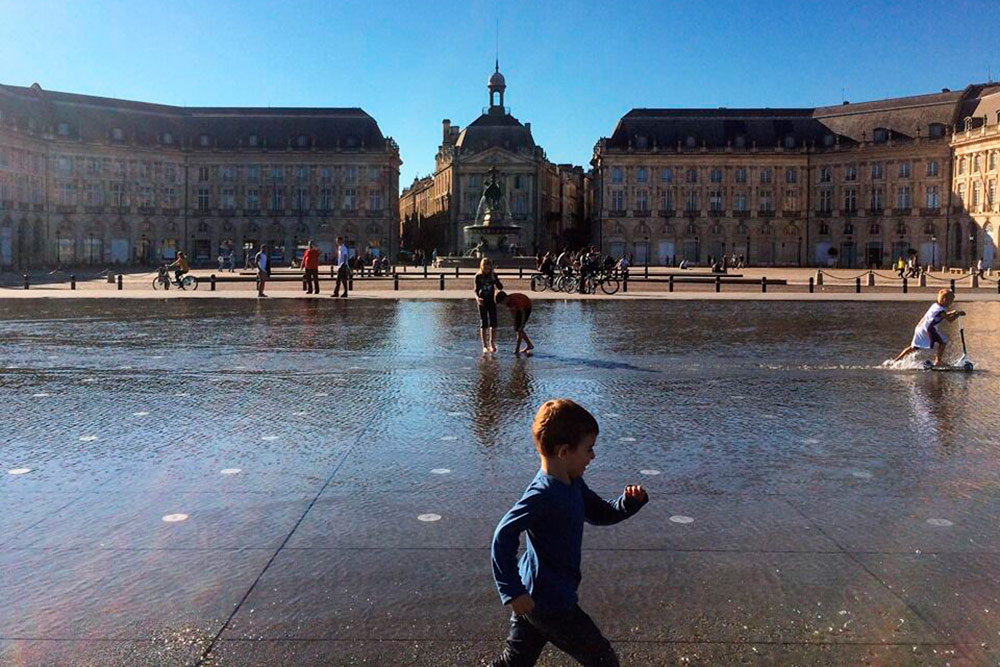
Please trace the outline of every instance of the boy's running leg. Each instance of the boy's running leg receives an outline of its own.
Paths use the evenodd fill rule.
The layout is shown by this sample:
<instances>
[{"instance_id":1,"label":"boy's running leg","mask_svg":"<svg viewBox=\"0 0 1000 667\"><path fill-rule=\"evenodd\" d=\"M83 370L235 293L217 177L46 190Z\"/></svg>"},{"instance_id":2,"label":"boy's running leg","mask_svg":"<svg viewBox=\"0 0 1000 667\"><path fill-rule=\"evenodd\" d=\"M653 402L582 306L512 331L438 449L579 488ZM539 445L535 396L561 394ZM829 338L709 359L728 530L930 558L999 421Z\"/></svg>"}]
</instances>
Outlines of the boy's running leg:
<instances>
[{"instance_id":1,"label":"boy's running leg","mask_svg":"<svg viewBox=\"0 0 1000 667\"><path fill-rule=\"evenodd\" d=\"M548 640L525 618L512 614L510 630L503 653L491 663L490 667L533 667Z\"/></svg>"},{"instance_id":2,"label":"boy's running leg","mask_svg":"<svg viewBox=\"0 0 1000 667\"><path fill-rule=\"evenodd\" d=\"M619 667L620 663L609 641L605 638L589 616L577 604L570 610L556 614L532 614L531 619L537 630L551 643L575 659L582 665L590 667Z\"/></svg>"},{"instance_id":3,"label":"boy's running leg","mask_svg":"<svg viewBox=\"0 0 1000 667\"><path fill-rule=\"evenodd\" d=\"M893 361L897 362L901 360L905 357L909 355L918 350L919 349L913 346L909 346L902 351Z\"/></svg>"},{"instance_id":4,"label":"boy's running leg","mask_svg":"<svg viewBox=\"0 0 1000 667\"><path fill-rule=\"evenodd\" d=\"M934 362L934 366L940 366L944 365L943 362L946 345L944 342L939 342L935 347L936 352Z\"/></svg>"}]
</instances>

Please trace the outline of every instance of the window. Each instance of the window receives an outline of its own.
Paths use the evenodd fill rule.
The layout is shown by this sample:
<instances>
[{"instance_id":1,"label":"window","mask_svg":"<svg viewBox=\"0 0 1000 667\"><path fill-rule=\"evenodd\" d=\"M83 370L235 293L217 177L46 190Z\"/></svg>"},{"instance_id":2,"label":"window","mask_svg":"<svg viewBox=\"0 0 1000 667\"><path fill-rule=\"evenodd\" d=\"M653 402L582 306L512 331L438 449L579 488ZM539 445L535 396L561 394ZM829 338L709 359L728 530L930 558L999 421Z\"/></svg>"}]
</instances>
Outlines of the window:
<instances>
[{"instance_id":1,"label":"window","mask_svg":"<svg viewBox=\"0 0 1000 667\"><path fill-rule=\"evenodd\" d=\"M611 210L617 212L621 212L625 210L624 197L624 191L619 189L611 191Z\"/></svg>"},{"instance_id":2,"label":"window","mask_svg":"<svg viewBox=\"0 0 1000 667\"><path fill-rule=\"evenodd\" d=\"M649 212L649 199L648 190L641 189L636 192L636 207L637 211L645 212Z\"/></svg>"},{"instance_id":3,"label":"window","mask_svg":"<svg viewBox=\"0 0 1000 667\"><path fill-rule=\"evenodd\" d=\"M710 191L709 199L710 201L710 210L714 212L721 212L723 209L723 201L722 192L718 190Z\"/></svg>"},{"instance_id":4,"label":"window","mask_svg":"<svg viewBox=\"0 0 1000 667\"><path fill-rule=\"evenodd\" d=\"M103 198L103 191L99 183L88 183L85 187L85 206L101 206Z\"/></svg>"},{"instance_id":5,"label":"window","mask_svg":"<svg viewBox=\"0 0 1000 667\"><path fill-rule=\"evenodd\" d=\"M70 136L69 135L69 123L58 123L57 127L57 131L58 135L66 137Z\"/></svg>"},{"instance_id":6,"label":"window","mask_svg":"<svg viewBox=\"0 0 1000 667\"><path fill-rule=\"evenodd\" d=\"M176 166L171 163L167 163L164 167L164 177L167 183L177 183L177 173Z\"/></svg>"},{"instance_id":7,"label":"window","mask_svg":"<svg viewBox=\"0 0 1000 667\"><path fill-rule=\"evenodd\" d=\"M100 174L101 167L101 163L99 159L89 159L86 164L86 171L87 175L96 175ZM2 159L0 159L0 166L5 166Z\"/></svg>"},{"instance_id":8,"label":"window","mask_svg":"<svg viewBox=\"0 0 1000 667\"><path fill-rule=\"evenodd\" d=\"M997 169L998 151L992 151L989 156L989 170L993 171Z\"/></svg>"},{"instance_id":9,"label":"window","mask_svg":"<svg viewBox=\"0 0 1000 667\"><path fill-rule=\"evenodd\" d=\"M661 182L666 183L673 183L673 170L669 167L665 167L660 170L660 178Z\"/></svg>"},{"instance_id":10,"label":"window","mask_svg":"<svg viewBox=\"0 0 1000 667\"><path fill-rule=\"evenodd\" d=\"M320 190L320 209L323 211L330 211L332 207L332 190L329 188L324 188Z\"/></svg>"},{"instance_id":11,"label":"window","mask_svg":"<svg viewBox=\"0 0 1000 667\"><path fill-rule=\"evenodd\" d=\"M164 207L169 208L177 208L177 201L175 188L169 187L163 188L163 203Z\"/></svg>"},{"instance_id":12,"label":"window","mask_svg":"<svg viewBox=\"0 0 1000 667\"><path fill-rule=\"evenodd\" d=\"M857 212L857 195L856 188L852 187L844 188L844 209L846 213L852 214Z\"/></svg>"},{"instance_id":13,"label":"window","mask_svg":"<svg viewBox=\"0 0 1000 667\"><path fill-rule=\"evenodd\" d=\"M145 180L149 178L150 166L148 162L144 161L138 161L138 179Z\"/></svg>"},{"instance_id":14,"label":"window","mask_svg":"<svg viewBox=\"0 0 1000 667\"><path fill-rule=\"evenodd\" d=\"M143 186L140 190L140 199L139 206L145 208L153 208L155 205L154 189L150 186Z\"/></svg>"},{"instance_id":15,"label":"window","mask_svg":"<svg viewBox=\"0 0 1000 667\"><path fill-rule=\"evenodd\" d=\"M798 196L796 190L785 190L784 194L783 209L787 211L798 211L799 208L798 203Z\"/></svg>"},{"instance_id":16,"label":"window","mask_svg":"<svg viewBox=\"0 0 1000 667\"><path fill-rule=\"evenodd\" d=\"M209 179L209 167L205 166L198 167L198 182L207 182Z\"/></svg>"},{"instance_id":17,"label":"window","mask_svg":"<svg viewBox=\"0 0 1000 667\"><path fill-rule=\"evenodd\" d=\"M672 193L668 190L663 190L660 194L660 210L665 211L671 211L674 209L672 197Z\"/></svg>"},{"instance_id":18,"label":"window","mask_svg":"<svg viewBox=\"0 0 1000 667\"><path fill-rule=\"evenodd\" d=\"M309 209L309 193L308 188L302 187L297 187L295 193L295 210L304 211Z\"/></svg>"},{"instance_id":19,"label":"window","mask_svg":"<svg viewBox=\"0 0 1000 667\"><path fill-rule=\"evenodd\" d=\"M926 207L929 209L939 209L939 192L937 186L929 186L926 191Z\"/></svg>"},{"instance_id":20,"label":"window","mask_svg":"<svg viewBox=\"0 0 1000 667\"><path fill-rule=\"evenodd\" d=\"M172 145L173 139L172 133L168 132L162 133L161 139L162 143L166 145Z\"/></svg>"},{"instance_id":21,"label":"window","mask_svg":"<svg viewBox=\"0 0 1000 667\"><path fill-rule=\"evenodd\" d=\"M123 129L115 127L112 131L112 136L113 140L118 141L122 141L124 138Z\"/></svg>"},{"instance_id":22,"label":"window","mask_svg":"<svg viewBox=\"0 0 1000 667\"><path fill-rule=\"evenodd\" d=\"M221 173L223 182L233 182L235 179L235 168L231 166L225 166L221 168Z\"/></svg>"},{"instance_id":23,"label":"window","mask_svg":"<svg viewBox=\"0 0 1000 667\"><path fill-rule=\"evenodd\" d=\"M688 192L686 204L686 212L696 212L700 210L699 205L698 198L698 194L696 190L693 189Z\"/></svg>"},{"instance_id":24,"label":"window","mask_svg":"<svg viewBox=\"0 0 1000 667\"><path fill-rule=\"evenodd\" d=\"M111 205L119 209L127 205L127 200L123 184L119 183L111 183L111 196L112 198Z\"/></svg>"},{"instance_id":25,"label":"window","mask_svg":"<svg viewBox=\"0 0 1000 667\"><path fill-rule=\"evenodd\" d=\"M904 161L899 163L898 176L901 178L911 178L911 161Z\"/></svg>"},{"instance_id":26,"label":"window","mask_svg":"<svg viewBox=\"0 0 1000 667\"><path fill-rule=\"evenodd\" d=\"M940 138L944 136L944 125L939 123L933 123L929 125L928 131L930 138Z\"/></svg>"},{"instance_id":27,"label":"window","mask_svg":"<svg viewBox=\"0 0 1000 667\"><path fill-rule=\"evenodd\" d=\"M735 137L734 144L736 149L744 149L746 145L746 139L744 135L739 135Z\"/></svg>"},{"instance_id":28,"label":"window","mask_svg":"<svg viewBox=\"0 0 1000 667\"><path fill-rule=\"evenodd\" d=\"M271 167L271 177L272 182L282 182L284 179L284 172L283 168L279 167Z\"/></svg>"},{"instance_id":29,"label":"window","mask_svg":"<svg viewBox=\"0 0 1000 667\"><path fill-rule=\"evenodd\" d=\"M352 165L344 167L344 180L347 182L356 182L358 178L358 170L357 166Z\"/></svg>"},{"instance_id":30,"label":"window","mask_svg":"<svg viewBox=\"0 0 1000 667\"><path fill-rule=\"evenodd\" d=\"M75 195L75 189L73 183L62 183L59 187L59 204L62 206L73 206L76 204ZM4 195L4 199L9 199L10 197L9 193Z\"/></svg>"},{"instance_id":31,"label":"window","mask_svg":"<svg viewBox=\"0 0 1000 667\"><path fill-rule=\"evenodd\" d=\"M819 179L821 183L828 183L832 181L832 170L830 166L825 166L820 168L820 179Z\"/></svg>"},{"instance_id":32,"label":"window","mask_svg":"<svg viewBox=\"0 0 1000 667\"><path fill-rule=\"evenodd\" d=\"M72 159L68 157L62 156L57 159L57 169L61 174L66 175L72 175Z\"/></svg>"},{"instance_id":33,"label":"window","mask_svg":"<svg viewBox=\"0 0 1000 667\"><path fill-rule=\"evenodd\" d=\"M352 211L357 208L357 192L354 188L344 189L344 193L343 210Z\"/></svg>"},{"instance_id":34,"label":"window","mask_svg":"<svg viewBox=\"0 0 1000 667\"><path fill-rule=\"evenodd\" d=\"M740 183L747 183L747 167L737 167L735 171L735 182Z\"/></svg>"},{"instance_id":35,"label":"window","mask_svg":"<svg viewBox=\"0 0 1000 667\"><path fill-rule=\"evenodd\" d=\"M910 190L910 186L900 186L897 191L897 209L908 209L911 207Z\"/></svg>"},{"instance_id":36,"label":"window","mask_svg":"<svg viewBox=\"0 0 1000 667\"><path fill-rule=\"evenodd\" d=\"M247 177L247 181L252 182L258 182L260 177L260 169L259 165L248 165L246 172Z\"/></svg>"},{"instance_id":37,"label":"window","mask_svg":"<svg viewBox=\"0 0 1000 667\"><path fill-rule=\"evenodd\" d=\"M523 194L518 194L513 199L512 206L514 215L524 215L527 211L526 196Z\"/></svg>"},{"instance_id":38,"label":"window","mask_svg":"<svg viewBox=\"0 0 1000 667\"><path fill-rule=\"evenodd\" d=\"M248 188L246 192L246 209L255 211L260 209L260 205L259 190L256 188Z\"/></svg>"},{"instance_id":39,"label":"window","mask_svg":"<svg viewBox=\"0 0 1000 667\"><path fill-rule=\"evenodd\" d=\"M824 146L829 147L835 145L835 139L834 135L830 134L826 134L823 138L823 142Z\"/></svg>"},{"instance_id":40,"label":"window","mask_svg":"<svg viewBox=\"0 0 1000 667\"><path fill-rule=\"evenodd\" d=\"M973 156L972 167L972 173L976 173L981 171L981 161L980 156L981 155L977 154Z\"/></svg>"},{"instance_id":41,"label":"window","mask_svg":"<svg viewBox=\"0 0 1000 667\"><path fill-rule=\"evenodd\" d=\"M873 139L875 143L883 143L887 141L889 136L888 131L884 128L875 128L873 135Z\"/></svg>"},{"instance_id":42,"label":"window","mask_svg":"<svg viewBox=\"0 0 1000 667\"><path fill-rule=\"evenodd\" d=\"M248 138L248 145L251 147L257 147L258 145L258 136L255 134L251 134Z\"/></svg>"},{"instance_id":43,"label":"window","mask_svg":"<svg viewBox=\"0 0 1000 667\"><path fill-rule=\"evenodd\" d=\"M789 149L793 149L795 146L795 138L791 135L787 135L784 139L784 148Z\"/></svg>"},{"instance_id":44,"label":"window","mask_svg":"<svg viewBox=\"0 0 1000 667\"><path fill-rule=\"evenodd\" d=\"M235 189L231 187L222 188L221 207L224 210L231 211L236 208L235 199Z\"/></svg>"},{"instance_id":45,"label":"window","mask_svg":"<svg viewBox=\"0 0 1000 667\"><path fill-rule=\"evenodd\" d=\"M308 146L308 138L304 135L299 135L296 140L297 146L301 148Z\"/></svg>"},{"instance_id":46,"label":"window","mask_svg":"<svg viewBox=\"0 0 1000 667\"><path fill-rule=\"evenodd\" d=\"M793 184L797 183L797 168L790 167L785 170L785 179L787 184Z\"/></svg>"},{"instance_id":47,"label":"window","mask_svg":"<svg viewBox=\"0 0 1000 667\"><path fill-rule=\"evenodd\" d=\"M964 183L959 183L957 190L957 196L959 205L964 205L965 201L965 192L966 192Z\"/></svg>"},{"instance_id":48,"label":"window","mask_svg":"<svg viewBox=\"0 0 1000 667\"><path fill-rule=\"evenodd\" d=\"M331 169L328 167L322 167L320 170L320 178L321 182L327 183L331 181L332 174L331 173Z\"/></svg>"},{"instance_id":49,"label":"window","mask_svg":"<svg viewBox=\"0 0 1000 667\"><path fill-rule=\"evenodd\" d=\"M771 190L761 190L759 197L760 211L765 212L772 212L774 209L773 196Z\"/></svg>"},{"instance_id":50,"label":"window","mask_svg":"<svg viewBox=\"0 0 1000 667\"><path fill-rule=\"evenodd\" d=\"M209 147L210 143L209 135L205 134L201 134L199 138L199 142L200 146L205 147Z\"/></svg>"},{"instance_id":51,"label":"window","mask_svg":"<svg viewBox=\"0 0 1000 667\"><path fill-rule=\"evenodd\" d=\"M873 181L878 180L884 180L884 163L873 163L871 166L871 178Z\"/></svg>"},{"instance_id":52,"label":"window","mask_svg":"<svg viewBox=\"0 0 1000 667\"><path fill-rule=\"evenodd\" d=\"M696 148L696 140L694 136L688 135L685 141L685 146L688 148Z\"/></svg>"},{"instance_id":53,"label":"window","mask_svg":"<svg viewBox=\"0 0 1000 667\"><path fill-rule=\"evenodd\" d=\"M997 185L996 181L992 180L988 183L987 190L987 205L992 209L996 202L996 191Z\"/></svg>"},{"instance_id":54,"label":"window","mask_svg":"<svg viewBox=\"0 0 1000 667\"><path fill-rule=\"evenodd\" d=\"M767 184L772 183L773 170L769 167L765 167L760 169L760 183Z\"/></svg>"},{"instance_id":55,"label":"window","mask_svg":"<svg viewBox=\"0 0 1000 667\"><path fill-rule=\"evenodd\" d=\"M820 212L829 213L832 211L832 203L833 191L827 187L819 191L820 197Z\"/></svg>"},{"instance_id":56,"label":"window","mask_svg":"<svg viewBox=\"0 0 1000 667\"><path fill-rule=\"evenodd\" d=\"M830 226L826 222L822 222L819 226L818 233L822 236L830 236Z\"/></svg>"},{"instance_id":57,"label":"window","mask_svg":"<svg viewBox=\"0 0 1000 667\"><path fill-rule=\"evenodd\" d=\"M270 209L275 212L283 210L283 192L281 188L273 188L271 194L271 204Z\"/></svg>"},{"instance_id":58,"label":"window","mask_svg":"<svg viewBox=\"0 0 1000 667\"><path fill-rule=\"evenodd\" d=\"M853 164L845 165L844 172L844 181L857 181L857 166Z\"/></svg>"},{"instance_id":59,"label":"window","mask_svg":"<svg viewBox=\"0 0 1000 667\"><path fill-rule=\"evenodd\" d=\"M939 175L939 163L935 160L928 160L926 170L926 175L931 177L935 177Z\"/></svg>"},{"instance_id":60,"label":"window","mask_svg":"<svg viewBox=\"0 0 1000 667\"><path fill-rule=\"evenodd\" d=\"M209 210L210 199L209 190L207 187L199 187L197 193L197 207L199 211L205 211Z\"/></svg>"},{"instance_id":61,"label":"window","mask_svg":"<svg viewBox=\"0 0 1000 667\"><path fill-rule=\"evenodd\" d=\"M299 166L296 171L296 180L300 183L309 181L309 168Z\"/></svg>"},{"instance_id":62,"label":"window","mask_svg":"<svg viewBox=\"0 0 1000 667\"><path fill-rule=\"evenodd\" d=\"M722 168L712 168L710 174L710 179L712 183L722 183Z\"/></svg>"},{"instance_id":63,"label":"window","mask_svg":"<svg viewBox=\"0 0 1000 667\"><path fill-rule=\"evenodd\" d=\"M966 161L964 157L963 157L959 159L958 166L958 174L961 174L960 175L965 173Z\"/></svg>"},{"instance_id":64,"label":"window","mask_svg":"<svg viewBox=\"0 0 1000 667\"><path fill-rule=\"evenodd\" d=\"M844 224L843 229L843 234L847 236L853 235L855 230L852 223L849 222Z\"/></svg>"},{"instance_id":65,"label":"window","mask_svg":"<svg viewBox=\"0 0 1000 667\"><path fill-rule=\"evenodd\" d=\"M639 167L637 170L637 181L640 183L644 183L648 182L648 170L644 167Z\"/></svg>"},{"instance_id":66,"label":"window","mask_svg":"<svg viewBox=\"0 0 1000 667\"><path fill-rule=\"evenodd\" d=\"M871 204L870 209L874 212L880 212L884 209L883 192L883 187L873 187L871 193Z\"/></svg>"},{"instance_id":67,"label":"window","mask_svg":"<svg viewBox=\"0 0 1000 667\"><path fill-rule=\"evenodd\" d=\"M378 189L370 189L368 195L368 211L381 211L382 207L382 192Z\"/></svg>"},{"instance_id":68,"label":"window","mask_svg":"<svg viewBox=\"0 0 1000 667\"><path fill-rule=\"evenodd\" d=\"M744 212L748 210L747 196L744 191L740 191L734 194L734 210L740 212Z\"/></svg>"},{"instance_id":69,"label":"window","mask_svg":"<svg viewBox=\"0 0 1000 667\"><path fill-rule=\"evenodd\" d=\"M613 167L611 171L611 177L612 183L623 183L623 173L621 167Z\"/></svg>"},{"instance_id":70,"label":"window","mask_svg":"<svg viewBox=\"0 0 1000 667\"><path fill-rule=\"evenodd\" d=\"M972 199L971 204L974 210L979 207L980 201L980 184L977 182L973 184L972 193Z\"/></svg>"},{"instance_id":71,"label":"window","mask_svg":"<svg viewBox=\"0 0 1000 667\"><path fill-rule=\"evenodd\" d=\"M698 180L697 175L697 170L693 168L689 168L686 172L686 183L697 183Z\"/></svg>"},{"instance_id":72,"label":"window","mask_svg":"<svg viewBox=\"0 0 1000 667\"><path fill-rule=\"evenodd\" d=\"M523 178L519 175L515 175L514 180L514 190L520 190L523 186Z\"/></svg>"}]
</instances>

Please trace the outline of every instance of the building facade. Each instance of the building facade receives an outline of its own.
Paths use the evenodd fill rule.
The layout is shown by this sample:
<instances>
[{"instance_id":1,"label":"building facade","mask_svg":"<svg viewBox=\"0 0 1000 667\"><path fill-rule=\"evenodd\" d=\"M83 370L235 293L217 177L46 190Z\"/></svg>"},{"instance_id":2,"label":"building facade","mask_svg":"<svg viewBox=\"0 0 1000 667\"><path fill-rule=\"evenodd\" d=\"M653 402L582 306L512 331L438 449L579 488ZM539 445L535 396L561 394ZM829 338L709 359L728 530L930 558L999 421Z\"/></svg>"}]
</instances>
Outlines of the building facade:
<instances>
[{"instance_id":1,"label":"building facade","mask_svg":"<svg viewBox=\"0 0 1000 667\"><path fill-rule=\"evenodd\" d=\"M290 262L299 246L313 238L329 258L337 235L343 235L357 252L392 253L397 246L399 151L393 139L383 136L375 120L359 108L200 108L178 107L46 91L35 84L29 88L0 85L0 267L21 269L57 265L152 264L172 260L181 249L197 263L214 262L218 254L233 251L238 261L266 242L275 262Z\"/></svg>"},{"instance_id":2,"label":"building facade","mask_svg":"<svg viewBox=\"0 0 1000 667\"><path fill-rule=\"evenodd\" d=\"M703 264L714 258L736 253L754 265L880 267L916 252L922 264L974 264L979 252L992 259L993 251L974 244L989 222L985 211L977 217L952 202L961 184L953 178L953 162L974 143L988 171L988 141L997 139L989 124L979 125L996 103L997 85L972 85L961 91L808 109L634 109L621 119L611 137L599 140L594 150L594 205L598 238L605 252L617 256L631 252L636 263L674 264L683 259ZM968 139L952 132L970 115L981 117L971 122ZM981 204L986 205L989 179L981 179ZM993 228L986 244L996 244Z\"/></svg>"},{"instance_id":3,"label":"building facade","mask_svg":"<svg viewBox=\"0 0 1000 667\"><path fill-rule=\"evenodd\" d=\"M985 267L998 267L997 247L998 227L1000 223L1000 202L997 197L998 181L1000 177L1000 93L1000 87L992 87L967 100L963 108L951 142L953 149L952 209L954 217L951 242L954 247L966 246L970 266L982 258Z\"/></svg>"},{"instance_id":4,"label":"building facade","mask_svg":"<svg viewBox=\"0 0 1000 667\"><path fill-rule=\"evenodd\" d=\"M442 142L435 158L435 169L432 175L417 179L400 194L399 223L403 248L422 249L429 254L434 248L441 254L467 254L473 246L463 233L464 227L475 224L477 210L490 170L495 168L511 214L511 223L522 228L518 244L520 252L534 254L587 235L588 212L585 208L589 178L581 167L550 163L543 149L535 144L530 123L520 123L504 105L506 82L497 65L488 82L489 104L478 118L463 129L446 118L442 123Z\"/></svg>"}]
</instances>

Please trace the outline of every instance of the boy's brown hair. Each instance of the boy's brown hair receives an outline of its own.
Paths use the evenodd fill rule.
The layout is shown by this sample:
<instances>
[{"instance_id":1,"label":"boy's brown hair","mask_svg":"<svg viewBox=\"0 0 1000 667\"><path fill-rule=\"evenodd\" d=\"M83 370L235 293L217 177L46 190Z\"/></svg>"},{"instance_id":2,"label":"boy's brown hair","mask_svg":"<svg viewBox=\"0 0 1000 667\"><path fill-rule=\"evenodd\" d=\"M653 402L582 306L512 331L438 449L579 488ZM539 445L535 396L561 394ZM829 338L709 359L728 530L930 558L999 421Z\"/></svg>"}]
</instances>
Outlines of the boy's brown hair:
<instances>
[{"instance_id":1,"label":"boy's brown hair","mask_svg":"<svg viewBox=\"0 0 1000 667\"><path fill-rule=\"evenodd\" d=\"M952 291L946 288L939 290L936 300L938 304L946 307L954 301L955 295Z\"/></svg>"},{"instance_id":2,"label":"boy's brown hair","mask_svg":"<svg viewBox=\"0 0 1000 667\"><path fill-rule=\"evenodd\" d=\"M533 441L539 453L546 456L554 456L561 445L568 445L571 450L576 450L586 435L597 435L599 431L598 423L591 413L570 399L554 399L543 404L536 414L532 428Z\"/></svg>"}]
</instances>

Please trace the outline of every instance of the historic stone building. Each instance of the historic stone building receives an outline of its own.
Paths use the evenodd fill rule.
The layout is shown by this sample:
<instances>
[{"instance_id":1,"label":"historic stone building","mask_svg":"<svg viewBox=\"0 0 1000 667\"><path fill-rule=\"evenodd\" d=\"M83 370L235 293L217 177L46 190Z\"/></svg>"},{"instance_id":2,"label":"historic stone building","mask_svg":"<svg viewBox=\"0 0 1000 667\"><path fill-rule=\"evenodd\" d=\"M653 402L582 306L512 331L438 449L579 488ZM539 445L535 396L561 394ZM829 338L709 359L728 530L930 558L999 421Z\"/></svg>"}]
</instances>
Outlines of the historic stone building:
<instances>
[{"instance_id":1,"label":"historic stone building","mask_svg":"<svg viewBox=\"0 0 1000 667\"><path fill-rule=\"evenodd\" d=\"M523 228L518 243L521 253L531 253L568 243L578 242L578 238L587 235L588 212L585 208L589 178L581 167L549 163L543 149L535 144L530 123L520 123L504 105L506 82L497 65L488 82L490 104L479 117L463 129L446 119L442 123L442 141L435 159L433 175L416 179L400 196L400 233L403 247L409 249L438 250L439 254L466 254L472 242L463 235L463 228L473 224L489 171L495 167L511 213L512 223Z\"/></svg>"},{"instance_id":2,"label":"historic stone building","mask_svg":"<svg viewBox=\"0 0 1000 667\"><path fill-rule=\"evenodd\" d=\"M382 134L375 120L359 108L188 108L46 91L36 84L28 88L0 84L0 268L27 268L45 265L156 263L173 259L182 248L197 262L213 262L220 251L233 250L238 260L266 241L276 262L290 261L299 245L313 238L328 256L338 235L343 235L358 251L391 252L397 247L399 150L394 141Z\"/></svg>"},{"instance_id":3,"label":"historic stone building","mask_svg":"<svg viewBox=\"0 0 1000 667\"><path fill-rule=\"evenodd\" d=\"M1000 86L991 86L964 101L951 143L954 151L953 179L953 228L951 232L951 247L968 249L955 255L966 259L971 266L981 257L986 267L996 267L998 259L996 249L1000 219L1000 202L996 196L1000 178Z\"/></svg>"},{"instance_id":4,"label":"historic stone building","mask_svg":"<svg viewBox=\"0 0 1000 667\"><path fill-rule=\"evenodd\" d=\"M598 141L593 157L597 234L605 252L617 255L633 252L636 263L673 264L684 258L697 263L732 252L757 265L886 266L896 258L916 251L922 264L971 264L978 257L977 232L963 236L971 227L986 228L986 211L978 219L951 203L953 186L957 193L963 184L952 178L954 160L964 151L981 153L980 189L986 194L989 187L989 141L997 142L996 130L982 121L996 105L998 85L972 85L961 91L808 109L634 109L620 120L612 136ZM996 203L985 194L977 201L995 211ZM971 174L965 187L974 194ZM964 135L952 130L968 125Z\"/></svg>"}]
</instances>

